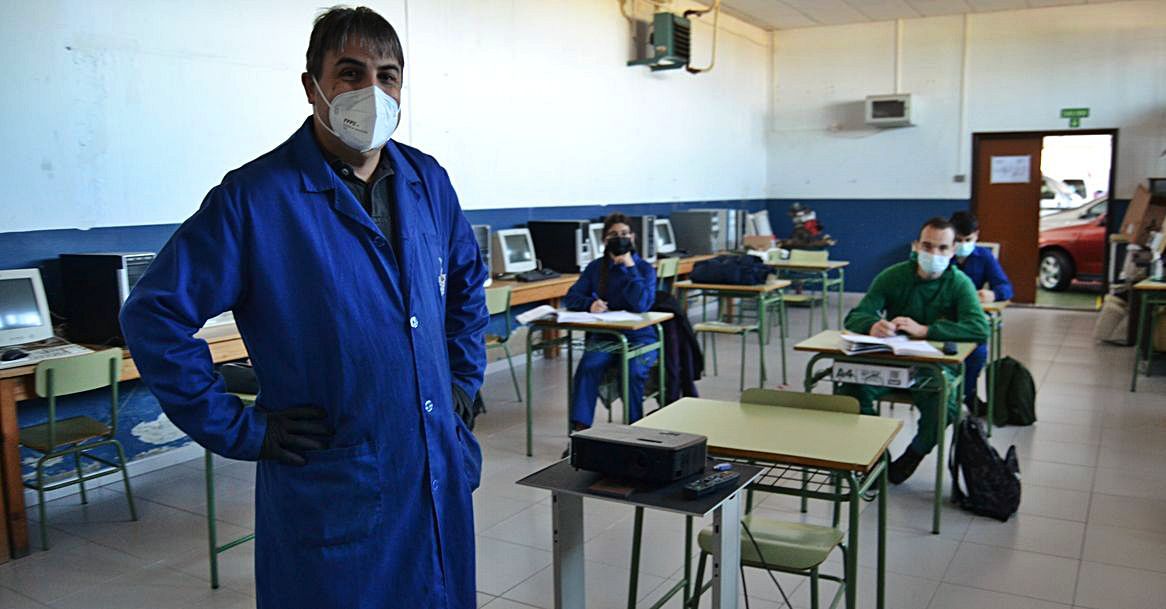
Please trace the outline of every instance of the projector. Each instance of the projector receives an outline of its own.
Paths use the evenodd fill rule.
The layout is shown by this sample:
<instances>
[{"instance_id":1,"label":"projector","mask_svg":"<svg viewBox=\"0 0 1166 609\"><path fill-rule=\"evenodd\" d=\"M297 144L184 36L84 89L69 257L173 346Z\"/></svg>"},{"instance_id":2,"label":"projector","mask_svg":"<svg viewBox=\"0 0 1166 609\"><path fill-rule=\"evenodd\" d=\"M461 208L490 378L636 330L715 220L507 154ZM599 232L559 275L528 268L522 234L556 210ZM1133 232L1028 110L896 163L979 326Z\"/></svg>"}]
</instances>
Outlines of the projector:
<instances>
[{"instance_id":1,"label":"projector","mask_svg":"<svg viewBox=\"0 0 1166 609\"><path fill-rule=\"evenodd\" d=\"M571 465L576 468L615 477L654 483L668 483L688 477L704 470L707 450L707 437L699 435L624 425L601 425L577 432L571 435Z\"/></svg>"}]
</instances>

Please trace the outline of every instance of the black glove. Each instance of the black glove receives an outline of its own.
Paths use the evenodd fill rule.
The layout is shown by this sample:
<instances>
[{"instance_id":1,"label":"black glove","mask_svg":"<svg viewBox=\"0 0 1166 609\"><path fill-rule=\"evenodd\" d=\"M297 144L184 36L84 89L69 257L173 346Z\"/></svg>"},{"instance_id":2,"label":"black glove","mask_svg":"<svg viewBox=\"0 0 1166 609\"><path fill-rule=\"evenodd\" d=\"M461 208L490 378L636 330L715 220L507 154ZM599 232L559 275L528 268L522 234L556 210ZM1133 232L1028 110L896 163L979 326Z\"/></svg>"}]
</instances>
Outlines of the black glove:
<instances>
[{"instance_id":1,"label":"black glove","mask_svg":"<svg viewBox=\"0 0 1166 609\"><path fill-rule=\"evenodd\" d=\"M307 462L303 455L304 451L327 449L326 441L334 433L325 420L326 412L322 409L315 407L296 407L285 410L266 412L267 426L259 457L262 460L276 460L287 465L302 466Z\"/></svg>"},{"instance_id":2,"label":"black glove","mask_svg":"<svg viewBox=\"0 0 1166 609\"><path fill-rule=\"evenodd\" d=\"M468 429L473 430L476 417L478 414L486 412L480 391L473 400L457 385L452 386L453 403L455 414L459 416L466 425Z\"/></svg>"}]
</instances>

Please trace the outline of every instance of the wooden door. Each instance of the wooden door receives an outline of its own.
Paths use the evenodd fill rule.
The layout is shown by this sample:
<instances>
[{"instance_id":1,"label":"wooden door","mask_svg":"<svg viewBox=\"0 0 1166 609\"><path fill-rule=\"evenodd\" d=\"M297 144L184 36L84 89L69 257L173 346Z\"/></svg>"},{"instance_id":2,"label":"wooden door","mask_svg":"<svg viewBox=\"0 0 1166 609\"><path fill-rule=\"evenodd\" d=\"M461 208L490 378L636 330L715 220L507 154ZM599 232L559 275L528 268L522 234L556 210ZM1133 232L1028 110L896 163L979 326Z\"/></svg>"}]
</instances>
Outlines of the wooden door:
<instances>
[{"instance_id":1,"label":"wooden door","mask_svg":"<svg viewBox=\"0 0 1166 609\"><path fill-rule=\"evenodd\" d=\"M1013 301L1021 303L1031 303L1035 301L1039 259L1038 243L1040 190L1042 178L1040 167L1043 139L1041 135L1012 135L1001 137L988 134L976 134L974 142L975 154L973 168L973 194L972 209L980 222L980 240L1001 243L1000 263L1013 285L1015 293ZM1021 170L1027 162L1027 173Z\"/></svg>"}]
</instances>

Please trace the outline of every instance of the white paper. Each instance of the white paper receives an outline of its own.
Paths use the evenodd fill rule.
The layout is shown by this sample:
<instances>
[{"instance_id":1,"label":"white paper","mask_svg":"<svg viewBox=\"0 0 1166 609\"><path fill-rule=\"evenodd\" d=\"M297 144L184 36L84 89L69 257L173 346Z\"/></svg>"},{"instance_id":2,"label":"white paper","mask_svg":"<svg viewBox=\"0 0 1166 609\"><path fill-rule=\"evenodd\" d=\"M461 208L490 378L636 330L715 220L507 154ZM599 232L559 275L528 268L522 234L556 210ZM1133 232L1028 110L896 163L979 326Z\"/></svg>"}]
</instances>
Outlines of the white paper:
<instances>
[{"instance_id":1,"label":"white paper","mask_svg":"<svg viewBox=\"0 0 1166 609\"><path fill-rule=\"evenodd\" d=\"M542 305L518 315L514 318L521 324L526 325L533 321L555 313L556 312L554 308L548 305Z\"/></svg>"},{"instance_id":2,"label":"white paper","mask_svg":"<svg viewBox=\"0 0 1166 609\"><path fill-rule=\"evenodd\" d=\"M587 312L577 312L561 310L556 312L557 320L558 322L567 323L585 323L597 321L595 315Z\"/></svg>"},{"instance_id":3,"label":"white paper","mask_svg":"<svg viewBox=\"0 0 1166 609\"><path fill-rule=\"evenodd\" d=\"M611 311L607 312L594 314L597 320L609 322L629 322L640 321L642 318L642 314L635 313L624 311Z\"/></svg>"},{"instance_id":4,"label":"white paper","mask_svg":"<svg viewBox=\"0 0 1166 609\"><path fill-rule=\"evenodd\" d=\"M995 184L1025 184L1030 182L1031 162L1031 155L1017 155L1015 156L991 156L991 164L990 183Z\"/></svg>"},{"instance_id":5,"label":"white paper","mask_svg":"<svg viewBox=\"0 0 1166 609\"><path fill-rule=\"evenodd\" d=\"M851 343L885 345L891 347L895 355L919 355L923 356L942 355L941 351L925 340L913 340L906 336L898 335L893 337L881 338L865 335L843 332L840 337L845 341Z\"/></svg>"}]
</instances>

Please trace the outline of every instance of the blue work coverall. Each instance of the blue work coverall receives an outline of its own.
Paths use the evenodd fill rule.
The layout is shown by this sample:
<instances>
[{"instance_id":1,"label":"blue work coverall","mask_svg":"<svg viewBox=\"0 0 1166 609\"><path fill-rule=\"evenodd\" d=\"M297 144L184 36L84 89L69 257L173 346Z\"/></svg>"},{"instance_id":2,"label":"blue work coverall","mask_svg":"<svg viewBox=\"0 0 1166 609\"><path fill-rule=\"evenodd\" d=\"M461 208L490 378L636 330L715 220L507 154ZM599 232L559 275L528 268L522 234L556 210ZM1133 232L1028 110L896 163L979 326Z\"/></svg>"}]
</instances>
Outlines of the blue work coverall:
<instances>
[{"instance_id":1,"label":"blue work coverall","mask_svg":"<svg viewBox=\"0 0 1166 609\"><path fill-rule=\"evenodd\" d=\"M1012 300L1013 294L1013 287L998 261L987 247L976 246L971 254L963 259L953 258L953 263L970 278L977 290L987 285L994 293L996 301ZM978 378L984 367L988 356L986 343L981 343L965 361L965 377L964 400L972 412L976 412L975 402L977 395Z\"/></svg>"},{"instance_id":2,"label":"blue work coverall","mask_svg":"<svg viewBox=\"0 0 1166 609\"><path fill-rule=\"evenodd\" d=\"M654 267L633 251L634 266L628 267L621 263L616 263L608 256L592 261L569 290L563 301L567 309L575 311L589 311L592 303L598 299L605 300L610 311L648 312L654 303L656 287L656 275ZM571 422L589 428L593 421L596 402L603 377L608 367L619 363L619 353L587 350L583 355L575 372ZM645 380L659 354L654 351L632 359L628 365L629 423L641 419ZM646 344L657 341L656 327L625 332L630 346ZM602 264L607 266L606 288L600 288ZM614 340L607 336L588 337L588 343Z\"/></svg>"},{"instance_id":3,"label":"blue work coverall","mask_svg":"<svg viewBox=\"0 0 1166 609\"><path fill-rule=\"evenodd\" d=\"M335 433L327 450L305 452L307 464L298 468L267 459L257 464L255 563L259 609L318 609L475 608L474 530L471 493L479 482L481 454L476 441L453 410L451 390L454 383L472 397L482 384L485 365L483 331L488 318L482 286L486 274L471 228L463 215L446 171L430 156L391 140L383 149L394 169L395 238L380 231L325 159L313 135L310 117L286 143L227 175L167 243L123 306L124 335L146 382L171 420L200 444L227 458L257 460L266 428L265 412L310 405L323 408ZM231 309L262 386L256 408L244 408L214 371L206 342L191 336L211 317Z\"/></svg>"}]
</instances>

